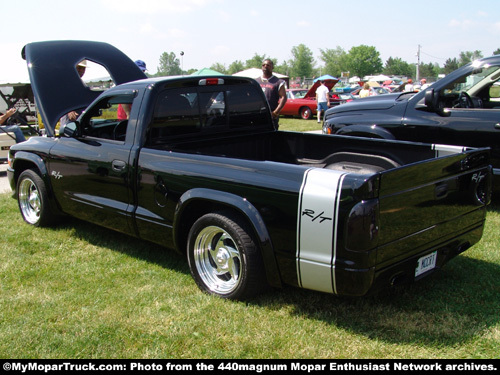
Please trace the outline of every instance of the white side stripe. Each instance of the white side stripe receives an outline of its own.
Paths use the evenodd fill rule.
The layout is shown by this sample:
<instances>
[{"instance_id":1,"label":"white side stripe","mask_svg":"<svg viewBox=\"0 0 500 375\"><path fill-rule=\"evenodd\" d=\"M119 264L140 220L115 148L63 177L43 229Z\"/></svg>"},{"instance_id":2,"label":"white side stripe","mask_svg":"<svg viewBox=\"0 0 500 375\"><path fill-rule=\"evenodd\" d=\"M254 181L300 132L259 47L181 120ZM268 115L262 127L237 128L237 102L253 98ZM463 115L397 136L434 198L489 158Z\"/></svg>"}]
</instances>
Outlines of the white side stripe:
<instances>
[{"instance_id":1,"label":"white side stripe","mask_svg":"<svg viewBox=\"0 0 500 375\"><path fill-rule=\"evenodd\" d=\"M340 189L345 174L339 171L315 168L306 171L299 196L298 215L298 223L296 259L299 285L304 288L331 293L335 293L335 286L334 263L336 256L337 219Z\"/></svg>"}]
</instances>

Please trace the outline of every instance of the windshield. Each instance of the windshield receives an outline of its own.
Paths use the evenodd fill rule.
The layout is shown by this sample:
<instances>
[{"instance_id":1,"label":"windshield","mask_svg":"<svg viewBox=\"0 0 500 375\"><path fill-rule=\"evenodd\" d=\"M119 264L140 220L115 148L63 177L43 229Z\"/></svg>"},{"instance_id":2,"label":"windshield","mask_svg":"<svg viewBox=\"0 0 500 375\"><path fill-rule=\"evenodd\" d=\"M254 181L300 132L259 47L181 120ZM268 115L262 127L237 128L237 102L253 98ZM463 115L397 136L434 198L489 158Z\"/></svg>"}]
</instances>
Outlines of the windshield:
<instances>
[{"instance_id":1,"label":"windshield","mask_svg":"<svg viewBox=\"0 0 500 375\"><path fill-rule=\"evenodd\" d=\"M500 78L500 66L489 66L479 69L473 70L471 74L461 77L445 88L445 94L458 93L464 91L472 95L473 95L483 88L485 85L490 84L494 82Z\"/></svg>"}]
</instances>

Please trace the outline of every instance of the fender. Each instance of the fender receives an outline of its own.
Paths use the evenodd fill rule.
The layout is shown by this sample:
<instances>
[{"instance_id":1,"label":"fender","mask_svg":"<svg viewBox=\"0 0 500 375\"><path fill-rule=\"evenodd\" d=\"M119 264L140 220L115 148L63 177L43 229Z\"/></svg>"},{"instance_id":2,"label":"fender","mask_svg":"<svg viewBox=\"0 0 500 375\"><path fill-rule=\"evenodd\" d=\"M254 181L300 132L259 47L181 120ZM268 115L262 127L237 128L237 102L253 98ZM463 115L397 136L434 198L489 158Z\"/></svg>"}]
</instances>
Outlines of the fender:
<instances>
[{"instance_id":1,"label":"fender","mask_svg":"<svg viewBox=\"0 0 500 375\"><path fill-rule=\"evenodd\" d=\"M394 135L387 130L376 125L348 125L339 129L335 134L341 135L373 138L377 138L391 140L395 140Z\"/></svg>"},{"instance_id":2,"label":"fender","mask_svg":"<svg viewBox=\"0 0 500 375\"><path fill-rule=\"evenodd\" d=\"M9 183L11 187L13 196L17 194L17 182L21 173L27 169L36 169L39 171L40 175L46 186L52 211L57 214L62 214L62 213L54 196L49 174L43 159L36 154L24 151L19 151L15 153L12 167L8 173Z\"/></svg>"},{"instance_id":3,"label":"fender","mask_svg":"<svg viewBox=\"0 0 500 375\"><path fill-rule=\"evenodd\" d=\"M11 178L9 178L9 182L13 191L15 192L17 181L19 176L24 170L36 167L40 173L41 178L42 178L50 191L52 192L49 175L44 162L42 158L39 156L30 152L20 151L15 153L12 167L16 167L11 170L15 171L15 175L11 175Z\"/></svg>"},{"instance_id":4,"label":"fender","mask_svg":"<svg viewBox=\"0 0 500 375\"><path fill-rule=\"evenodd\" d=\"M195 201L199 201L212 202L219 205L221 204L234 209L244 216L248 220L258 239L266 269L267 279L272 286L281 287L281 280L279 276L279 270L274 255L274 251L268 231L258 210L249 202L245 198L230 193L204 188L195 188L184 193L180 198L175 211L173 223L173 236L174 246L179 249L180 237L181 219L183 213L188 206Z\"/></svg>"}]
</instances>

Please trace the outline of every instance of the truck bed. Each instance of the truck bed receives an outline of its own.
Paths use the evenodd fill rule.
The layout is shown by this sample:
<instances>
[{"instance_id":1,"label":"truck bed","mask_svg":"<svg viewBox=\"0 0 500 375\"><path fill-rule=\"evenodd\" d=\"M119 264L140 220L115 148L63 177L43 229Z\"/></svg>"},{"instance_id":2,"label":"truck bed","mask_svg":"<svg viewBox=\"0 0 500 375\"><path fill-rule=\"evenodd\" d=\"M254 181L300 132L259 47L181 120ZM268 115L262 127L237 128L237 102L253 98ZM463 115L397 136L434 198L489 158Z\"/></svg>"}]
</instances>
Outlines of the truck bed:
<instances>
[{"instance_id":1,"label":"truck bed","mask_svg":"<svg viewBox=\"0 0 500 375\"><path fill-rule=\"evenodd\" d=\"M155 146L155 148L173 153L177 157L192 154L223 158L222 164L230 165L237 164L237 159L257 161L254 171L255 180L263 181L259 176L272 180L269 162L283 163L307 170L312 169L333 170L336 174L324 174L325 178L335 179L340 175L345 176L337 197L338 211L335 263L339 280L352 278L351 282L338 282L335 290L325 289L324 291L348 295L365 293L374 285L385 285L415 278L414 264L421 258L437 251L436 269L480 239L485 219L488 187L491 182L487 165L488 150L466 150L461 147L454 147L402 142L375 141L364 138L281 132L253 135L239 135L216 139L192 140ZM301 248L301 243L294 244L288 237L277 246L278 265L295 262L295 247ZM318 290L316 269L308 282L303 271L303 286ZM251 203L256 199L250 192L246 195ZM372 283L377 278L384 280L379 283ZM274 227L269 224L272 237ZM409 267L408 258L414 259ZM366 284L366 290L359 287Z\"/></svg>"}]
</instances>

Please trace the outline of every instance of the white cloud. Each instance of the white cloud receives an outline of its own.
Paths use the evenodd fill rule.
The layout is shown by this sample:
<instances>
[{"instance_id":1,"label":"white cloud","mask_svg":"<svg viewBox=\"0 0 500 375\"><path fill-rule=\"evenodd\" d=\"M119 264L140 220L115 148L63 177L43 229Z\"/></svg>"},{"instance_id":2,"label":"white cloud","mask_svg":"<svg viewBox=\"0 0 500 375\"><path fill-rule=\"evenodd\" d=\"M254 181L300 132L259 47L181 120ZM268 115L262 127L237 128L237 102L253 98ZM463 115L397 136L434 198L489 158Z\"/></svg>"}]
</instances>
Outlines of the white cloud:
<instances>
[{"instance_id":1,"label":"white cloud","mask_svg":"<svg viewBox=\"0 0 500 375\"><path fill-rule=\"evenodd\" d=\"M309 27L310 25L311 24L307 21L304 20L297 22L297 26L302 27Z\"/></svg>"},{"instance_id":2,"label":"white cloud","mask_svg":"<svg viewBox=\"0 0 500 375\"><path fill-rule=\"evenodd\" d=\"M448 25L451 27L464 29L468 29L474 26L474 22L470 20L464 20L460 21L455 19L452 19L449 23Z\"/></svg>"},{"instance_id":3,"label":"white cloud","mask_svg":"<svg viewBox=\"0 0 500 375\"><path fill-rule=\"evenodd\" d=\"M149 14L166 13L184 13L193 11L201 8L213 2L213 0L181 0L183 1L175 0L141 0L140 2L133 0L101 0L101 3L106 7L116 12L133 13L145 13Z\"/></svg>"}]
</instances>

